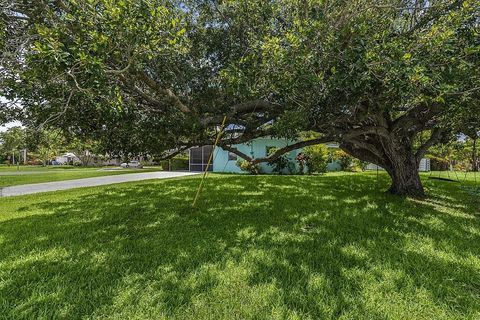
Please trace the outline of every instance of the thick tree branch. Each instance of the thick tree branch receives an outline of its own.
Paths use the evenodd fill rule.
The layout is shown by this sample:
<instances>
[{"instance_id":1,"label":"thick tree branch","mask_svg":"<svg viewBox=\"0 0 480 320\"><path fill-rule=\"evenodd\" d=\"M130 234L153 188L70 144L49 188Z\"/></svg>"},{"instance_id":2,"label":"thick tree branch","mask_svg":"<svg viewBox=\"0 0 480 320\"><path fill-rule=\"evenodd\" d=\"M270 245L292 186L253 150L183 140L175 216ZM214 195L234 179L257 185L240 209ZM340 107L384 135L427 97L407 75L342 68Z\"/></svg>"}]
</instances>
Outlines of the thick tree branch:
<instances>
[{"instance_id":1,"label":"thick tree branch","mask_svg":"<svg viewBox=\"0 0 480 320\"><path fill-rule=\"evenodd\" d=\"M378 144L382 145L380 144L382 143L378 140L382 138L380 136L377 141L377 145L368 141L365 139L361 140L357 137L358 138L352 138L348 140L344 140L347 142L352 144L353 145L357 148L359 148L367 150L370 152L375 156L379 158L383 158L384 154L382 150L378 148Z\"/></svg>"},{"instance_id":2,"label":"thick tree branch","mask_svg":"<svg viewBox=\"0 0 480 320\"><path fill-rule=\"evenodd\" d=\"M274 109L274 105L265 100L257 99L246 102L234 105L230 107L228 112L225 115L227 116L227 120L232 121L237 121L244 115L248 114L252 114L256 112L261 112L270 111ZM201 120L201 124L205 127L212 125L220 124L223 120L223 116L210 116L212 117L207 117Z\"/></svg>"},{"instance_id":3,"label":"thick tree branch","mask_svg":"<svg viewBox=\"0 0 480 320\"><path fill-rule=\"evenodd\" d=\"M139 79L143 82L150 88L159 94L165 97L172 102L173 105L178 108L181 112L186 113L191 113L190 108L185 105L170 89L163 87L154 80L143 71L137 73Z\"/></svg>"},{"instance_id":4,"label":"thick tree branch","mask_svg":"<svg viewBox=\"0 0 480 320\"><path fill-rule=\"evenodd\" d=\"M415 156L418 162L421 160L431 146L432 146L439 142L442 137L442 135L445 131L441 128L437 128L433 130L429 139L417 149Z\"/></svg>"},{"instance_id":5,"label":"thick tree branch","mask_svg":"<svg viewBox=\"0 0 480 320\"><path fill-rule=\"evenodd\" d=\"M349 132L341 136L343 140L347 140L363 135L370 135L368 134L378 135L382 136L386 138L390 138L390 134L386 128L381 126L367 126L363 127L357 128L347 131Z\"/></svg>"},{"instance_id":6,"label":"thick tree branch","mask_svg":"<svg viewBox=\"0 0 480 320\"><path fill-rule=\"evenodd\" d=\"M267 157L253 159L253 163L271 162L274 161L284 154L291 151L301 148L313 145L330 142L332 141L332 137L323 137L321 138L314 139L298 142L287 146L283 148L281 148L271 155Z\"/></svg>"},{"instance_id":7,"label":"thick tree branch","mask_svg":"<svg viewBox=\"0 0 480 320\"><path fill-rule=\"evenodd\" d=\"M220 144L219 146L224 150L234 153L243 159L249 161L250 163L253 159L251 157L240 151L236 148L225 144Z\"/></svg>"},{"instance_id":8,"label":"thick tree branch","mask_svg":"<svg viewBox=\"0 0 480 320\"><path fill-rule=\"evenodd\" d=\"M181 147L180 147L177 149L168 153L165 155L159 158L159 160L166 160L170 159L175 156L189 149L190 147L190 145L186 145Z\"/></svg>"},{"instance_id":9,"label":"thick tree branch","mask_svg":"<svg viewBox=\"0 0 480 320\"><path fill-rule=\"evenodd\" d=\"M129 57L127 66L121 69L109 69L105 71L107 74L118 75L126 73L130 68L132 64L132 59L130 58Z\"/></svg>"},{"instance_id":10,"label":"thick tree branch","mask_svg":"<svg viewBox=\"0 0 480 320\"><path fill-rule=\"evenodd\" d=\"M128 81L130 80L120 73L119 78L126 91L128 91L135 95L139 96L140 98L148 104L156 108L155 111L162 110L160 111L165 111L165 104L160 101L156 99L151 95L144 92L139 88L132 82Z\"/></svg>"},{"instance_id":11,"label":"thick tree branch","mask_svg":"<svg viewBox=\"0 0 480 320\"><path fill-rule=\"evenodd\" d=\"M267 101L260 99L256 99L258 100L247 101L249 102L242 103L235 105L231 108L231 110L230 114L234 115L238 114L249 113L259 111L263 111L271 109L273 105Z\"/></svg>"},{"instance_id":12,"label":"thick tree branch","mask_svg":"<svg viewBox=\"0 0 480 320\"><path fill-rule=\"evenodd\" d=\"M429 120L430 120L441 113L442 109L439 104L430 104L424 103L418 106L414 106L408 110L401 116L394 120L392 124L392 132L394 133L402 131L405 132L410 132L410 134L414 134L424 130L428 124Z\"/></svg>"},{"instance_id":13,"label":"thick tree branch","mask_svg":"<svg viewBox=\"0 0 480 320\"><path fill-rule=\"evenodd\" d=\"M382 157L378 157L378 155L367 148L364 148L354 143L345 141L341 143L339 147L346 152L364 161L367 161L382 167L386 169L386 164Z\"/></svg>"}]
</instances>

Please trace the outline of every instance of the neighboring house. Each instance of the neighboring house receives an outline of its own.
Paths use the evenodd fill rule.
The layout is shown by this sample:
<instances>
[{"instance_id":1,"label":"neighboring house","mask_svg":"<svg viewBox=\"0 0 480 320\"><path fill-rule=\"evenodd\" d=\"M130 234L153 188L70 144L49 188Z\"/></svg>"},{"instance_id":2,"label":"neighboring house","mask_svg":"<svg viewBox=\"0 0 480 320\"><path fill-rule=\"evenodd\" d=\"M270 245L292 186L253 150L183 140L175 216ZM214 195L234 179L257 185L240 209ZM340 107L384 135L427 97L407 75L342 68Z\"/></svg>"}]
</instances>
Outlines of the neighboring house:
<instances>
[{"instance_id":1,"label":"neighboring house","mask_svg":"<svg viewBox=\"0 0 480 320\"><path fill-rule=\"evenodd\" d=\"M72 164L76 162L78 162L81 160L73 153L66 153L64 154L56 157L55 160L58 163L63 165L64 164Z\"/></svg>"},{"instance_id":2,"label":"neighboring house","mask_svg":"<svg viewBox=\"0 0 480 320\"><path fill-rule=\"evenodd\" d=\"M430 159L426 158L422 158L419 165L419 171L422 172L429 172L430 170ZM366 170L385 170L381 167L371 163L367 165Z\"/></svg>"},{"instance_id":3,"label":"neighboring house","mask_svg":"<svg viewBox=\"0 0 480 320\"><path fill-rule=\"evenodd\" d=\"M253 158L262 158L267 156L272 148L282 148L294 143L294 141L285 139L279 139L268 137L263 137L252 140L246 143L231 146L236 148L241 152ZM240 158L235 154L218 147L214 153L213 163L210 166L209 171L218 172L238 173L243 172L236 163ZM210 156L213 150L213 146L209 145L207 146L192 148L189 151L189 171L203 171L206 167ZM289 160L296 166L297 166L295 159L298 154L302 152L301 149L297 149L286 154ZM260 168L263 173L272 173L273 167L267 163L261 163Z\"/></svg>"},{"instance_id":4,"label":"neighboring house","mask_svg":"<svg viewBox=\"0 0 480 320\"><path fill-rule=\"evenodd\" d=\"M107 158L104 162L103 160L103 165L108 166L120 166L120 165L123 161L119 158Z\"/></svg>"}]
</instances>

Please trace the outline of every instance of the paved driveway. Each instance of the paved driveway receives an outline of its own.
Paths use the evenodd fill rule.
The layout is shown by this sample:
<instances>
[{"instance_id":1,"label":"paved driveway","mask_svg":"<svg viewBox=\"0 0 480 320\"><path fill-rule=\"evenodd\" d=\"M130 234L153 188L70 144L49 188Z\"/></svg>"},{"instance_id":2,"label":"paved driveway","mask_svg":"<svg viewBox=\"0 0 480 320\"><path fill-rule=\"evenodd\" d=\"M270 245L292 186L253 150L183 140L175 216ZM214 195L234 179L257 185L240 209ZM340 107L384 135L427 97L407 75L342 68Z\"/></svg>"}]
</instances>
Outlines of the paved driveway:
<instances>
[{"instance_id":1,"label":"paved driveway","mask_svg":"<svg viewBox=\"0 0 480 320\"><path fill-rule=\"evenodd\" d=\"M85 187L89 187L113 184L126 182L137 181L152 179L162 179L186 176L198 174L199 173L187 172L149 172L147 173L135 173L111 176L107 176L72 180L34 184L22 185L0 188L0 196L5 197L10 196L14 196L46 192L71 189Z\"/></svg>"}]
</instances>

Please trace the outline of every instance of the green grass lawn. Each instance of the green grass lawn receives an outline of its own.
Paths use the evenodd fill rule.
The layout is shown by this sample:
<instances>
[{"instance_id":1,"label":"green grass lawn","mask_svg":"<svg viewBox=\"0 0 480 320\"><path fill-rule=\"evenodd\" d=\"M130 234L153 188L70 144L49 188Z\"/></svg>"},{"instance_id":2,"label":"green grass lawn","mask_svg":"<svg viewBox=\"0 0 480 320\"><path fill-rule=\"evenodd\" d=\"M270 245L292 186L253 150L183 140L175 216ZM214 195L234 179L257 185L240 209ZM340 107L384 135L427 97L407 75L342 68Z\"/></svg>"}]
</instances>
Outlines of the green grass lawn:
<instances>
[{"instance_id":1,"label":"green grass lawn","mask_svg":"<svg viewBox=\"0 0 480 320\"><path fill-rule=\"evenodd\" d=\"M333 173L323 176L265 176L211 175L197 209L189 207L200 178L192 177L170 180L159 180L0 199L0 319L352 319L480 319L480 198L458 183L424 179L429 198L425 200L404 199L382 193L388 186L387 177L381 173L378 185L374 173L354 174Z\"/></svg>"},{"instance_id":2,"label":"green grass lawn","mask_svg":"<svg viewBox=\"0 0 480 320\"><path fill-rule=\"evenodd\" d=\"M475 182L480 182L480 172L475 172L477 173L472 172L454 171L434 171L432 172L426 173L422 173L422 176L430 178L435 178L448 179L455 180L461 182L468 181L472 182L477 181Z\"/></svg>"},{"instance_id":3,"label":"green grass lawn","mask_svg":"<svg viewBox=\"0 0 480 320\"><path fill-rule=\"evenodd\" d=\"M27 166L25 167L20 167L20 171L17 171L16 167L4 167L0 169L0 187L4 187L17 185L37 183L57 181L85 178L113 175L144 172L159 171L161 168L130 169L112 170L109 171L104 168L84 168L63 166L51 167L45 167Z\"/></svg>"},{"instance_id":4,"label":"green grass lawn","mask_svg":"<svg viewBox=\"0 0 480 320\"><path fill-rule=\"evenodd\" d=\"M37 172L40 171L50 171L54 170L58 171L73 170L79 171L77 170L88 170L93 168L91 167L83 167L68 165L55 166L49 165L50 166L32 165L22 165L18 166L14 165L0 165L0 173L4 172L33 171Z\"/></svg>"}]
</instances>

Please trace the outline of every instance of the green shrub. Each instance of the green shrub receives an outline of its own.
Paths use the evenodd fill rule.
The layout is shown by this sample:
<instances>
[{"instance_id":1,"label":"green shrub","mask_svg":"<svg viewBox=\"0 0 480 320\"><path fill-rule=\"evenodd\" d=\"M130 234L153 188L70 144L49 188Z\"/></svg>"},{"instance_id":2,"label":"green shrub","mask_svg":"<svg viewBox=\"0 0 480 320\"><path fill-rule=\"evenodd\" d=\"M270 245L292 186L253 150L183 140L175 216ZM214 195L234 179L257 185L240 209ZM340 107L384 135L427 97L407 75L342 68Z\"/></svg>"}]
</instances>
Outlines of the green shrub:
<instances>
[{"instance_id":1,"label":"green shrub","mask_svg":"<svg viewBox=\"0 0 480 320\"><path fill-rule=\"evenodd\" d=\"M288 168L290 172L290 165L289 167L290 162L287 156L286 155L282 155L270 163L268 164L271 166L272 166L274 174L275 173L281 174L285 171L284 170Z\"/></svg>"},{"instance_id":2,"label":"green shrub","mask_svg":"<svg viewBox=\"0 0 480 320\"><path fill-rule=\"evenodd\" d=\"M189 161L188 157L181 157L177 156L169 160L164 160L160 161L160 165L162 168L162 170L168 170L172 171L181 170L188 170L189 168Z\"/></svg>"},{"instance_id":3,"label":"green shrub","mask_svg":"<svg viewBox=\"0 0 480 320\"><path fill-rule=\"evenodd\" d=\"M286 168L290 169L287 171L291 171L289 166L290 162L287 155L285 154L284 154L268 164L271 166L274 173L282 174ZM267 156L269 156L273 154L280 149L276 147L271 147L273 148L269 148L267 152Z\"/></svg>"},{"instance_id":4,"label":"green shrub","mask_svg":"<svg viewBox=\"0 0 480 320\"><path fill-rule=\"evenodd\" d=\"M431 170L434 171L445 171L449 169L449 161L443 157L439 157L432 155L430 155L430 162Z\"/></svg>"},{"instance_id":5,"label":"green shrub","mask_svg":"<svg viewBox=\"0 0 480 320\"><path fill-rule=\"evenodd\" d=\"M323 173L327 171L328 159L328 148L323 144L318 144L320 145L315 145L307 147L304 149L308 173L310 174L314 172L319 173Z\"/></svg>"},{"instance_id":6,"label":"green shrub","mask_svg":"<svg viewBox=\"0 0 480 320\"><path fill-rule=\"evenodd\" d=\"M334 152L333 159L339 162L342 171L351 171L353 168L354 157L351 156L342 150L338 150Z\"/></svg>"},{"instance_id":7,"label":"green shrub","mask_svg":"<svg viewBox=\"0 0 480 320\"><path fill-rule=\"evenodd\" d=\"M159 165L162 169L164 171L168 170L169 168L168 160L161 160L160 162L159 160Z\"/></svg>"},{"instance_id":8,"label":"green shrub","mask_svg":"<svg viewBox=\"0 0 480 320\"><path fill-rule=\"evenodd\" d=\"M259 165L257 164L253 164L247 160L239 159L236 164L242 171L247 172L251 174L257 175L261 173L261 170Z\"/></svg>"},{"instance_id":9,"label":"green shrub","mask_svg":"<svg viewBox=\"0 0 480 320\"><path fill-rule=\"evenodd\" d=\"M356 158L348 154L342 150L338 150L333 153L333 160L338 161L339 165L340 163L341 170L345 171L358 172L365 171L369 163L368 161L364 161Z\"/></svg>"},{"instance_id":10,"label":"green shrub","mask_svg":"<svg viewBox=\"0 0 480 320\"><path fill-rule=\"evenodd\" d=\"M354 157L353 162L352 171L358 172L365 171L369 163L368 161L363 161L359 159L355 158Z\"/></svg>"},{"instance_id":11,"label":"green shrub","mask_svg":"<svg viewBox=\"0 0 480 320\"><path fill-rule=\"evenodd\" d=\"M303 172L301 172L298 170L297 169L295 162L291 161L288 161L287 167L288 173L293 175L298 174L303 174Z\"/></svg>"}]
</instances>

